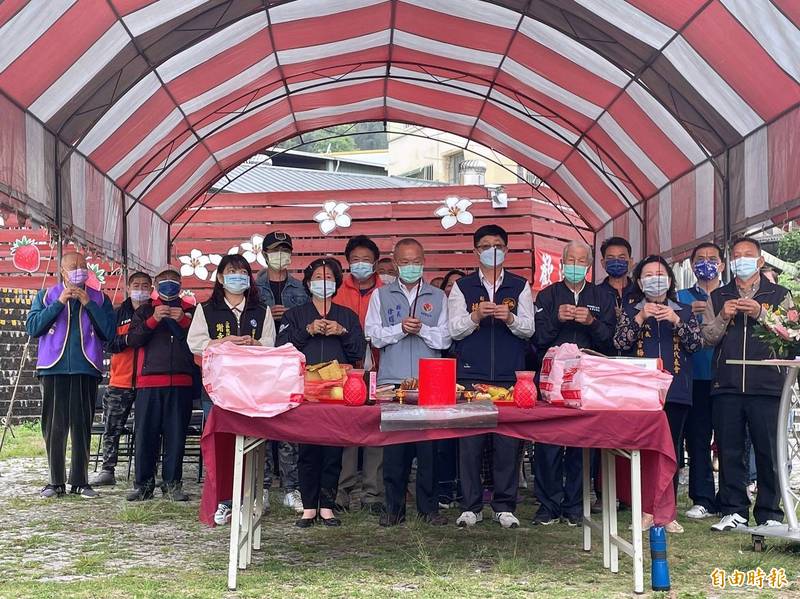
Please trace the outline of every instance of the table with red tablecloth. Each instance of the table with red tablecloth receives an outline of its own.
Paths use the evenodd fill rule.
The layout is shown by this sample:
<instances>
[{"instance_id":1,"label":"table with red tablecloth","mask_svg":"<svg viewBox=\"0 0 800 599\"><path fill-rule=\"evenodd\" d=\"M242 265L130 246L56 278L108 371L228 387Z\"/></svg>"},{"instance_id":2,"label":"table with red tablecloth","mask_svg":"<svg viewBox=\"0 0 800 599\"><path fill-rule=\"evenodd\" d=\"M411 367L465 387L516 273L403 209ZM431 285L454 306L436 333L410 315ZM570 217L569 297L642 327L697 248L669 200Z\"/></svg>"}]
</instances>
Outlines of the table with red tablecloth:
<instances>
[{"instance_id":1,"label":"table with red tablecloth","mask_svg":"<svg viewBox=\"0 0 800 599\"><path fill-rule=\"evenodd\" d=\"M642 502L644 511L652 513L656 522L665 523L674 519L676 510L672 482L677 467L668 423L664 411L599 411L579 410L540 404L531 409L499 407L497 428L469 429L442 429L384 432L380 430L380 406L351 407L343 405L306 402L295 408L272 418L257 418L245 416L214 407L204 429L201 445L206 472L200 512L200 521L213 526L213 515L220 501L232 498L234 440L236 435L302 443L339 446L379 446L418 441L461 437L485 433L498 433L522 439L573 447L641 450Z\"/></svg>"}]
</instances>

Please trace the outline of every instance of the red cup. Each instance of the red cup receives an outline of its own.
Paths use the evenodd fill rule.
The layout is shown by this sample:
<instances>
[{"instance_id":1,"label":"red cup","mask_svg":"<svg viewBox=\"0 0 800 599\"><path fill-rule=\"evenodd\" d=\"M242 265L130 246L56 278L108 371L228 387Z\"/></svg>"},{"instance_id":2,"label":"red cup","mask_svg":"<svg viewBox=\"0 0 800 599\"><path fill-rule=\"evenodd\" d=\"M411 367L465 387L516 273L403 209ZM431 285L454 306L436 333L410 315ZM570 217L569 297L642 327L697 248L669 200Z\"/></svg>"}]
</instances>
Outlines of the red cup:
<instances>
[{"instance_id":1,"label":"red cup","mask_svg":"<svg viewBox=\"0 0 800 599\"><path fill-rule=\"evenodd\" d=\"M421 358L419 362L419 397L418 404L424 406L456 405L456 360L447 358Z\"/></svg>"}]
</instances>

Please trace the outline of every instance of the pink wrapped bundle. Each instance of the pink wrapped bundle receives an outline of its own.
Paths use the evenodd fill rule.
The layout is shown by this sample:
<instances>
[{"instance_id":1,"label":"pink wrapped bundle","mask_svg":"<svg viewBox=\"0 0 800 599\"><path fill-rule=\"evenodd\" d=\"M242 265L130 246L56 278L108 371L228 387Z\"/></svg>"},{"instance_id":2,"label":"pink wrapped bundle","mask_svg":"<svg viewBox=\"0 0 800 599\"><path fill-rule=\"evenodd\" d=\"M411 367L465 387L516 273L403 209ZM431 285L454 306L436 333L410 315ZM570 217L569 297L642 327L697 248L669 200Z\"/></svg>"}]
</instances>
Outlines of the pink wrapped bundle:
<instances>
[{"instance_id":1,"label":"pink wrapped bundle","mask_svg":"<svg viewBox=\"0 0 800 599\"><path fill-rule=\"evenodd\" d=\"M299 405L303 398L304 388L305 356L289 344L277 348L258 346L241 346L228 342L210 346L203 352L203 384L214 404L224 409L253 417L272 417Z\"/></svg>"},{"instance_id":2,"label":"pink wrapped bundle","mask_svg":"<svg viewBox=\"0 0 800 599\"><path fill-rule=\"evenodd\" d=\"M551 347L546 353L541 366L539 387L542 399L547 402L553 405L564 405L564 399L561 393L562 380L564 369L564 362L568 359L580 357L581 353L577 345L573 344L563 344L559 346Z\"/></svg>"},{"instance_id":3,"label":"pink wrapped bundle","mask_svg":"<svg viewBox=\"0 0 800 599\"><path fill-rule=\"evenodd\" d=\"M657 411L662 409L673 378L671 374L663 371L653 371L618 360L586 354L567 360L564 367L561 391L566 406L575 408L595 410L634 410Z\"/></svg>"}]
</instances>

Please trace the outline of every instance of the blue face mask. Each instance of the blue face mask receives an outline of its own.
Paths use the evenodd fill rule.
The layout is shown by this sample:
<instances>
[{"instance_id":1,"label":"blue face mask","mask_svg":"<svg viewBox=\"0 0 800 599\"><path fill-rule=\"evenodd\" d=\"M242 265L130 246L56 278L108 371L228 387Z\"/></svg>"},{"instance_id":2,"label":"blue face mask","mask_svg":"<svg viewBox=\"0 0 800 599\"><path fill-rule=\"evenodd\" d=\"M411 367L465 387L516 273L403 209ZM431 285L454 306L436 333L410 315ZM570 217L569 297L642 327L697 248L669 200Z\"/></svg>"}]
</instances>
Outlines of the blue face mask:
<instances>
[{"instance_id":1,"label":"blue face mask","mask_svg":"<svg viewBox=\"0 0 800 599\"><path fill-rule=\"evenodd\" d=\"M398 273L401 280L405 283L415 283L422 278L424 268L423 265L419 265L411 264L411 265L398 266Z\"/></svg>"},{"instance_id":2,"label":"blue face mask","mask_svg":"<svg viewBox=\"0 0 800 599\"><path fill-rule=\"evenodd\" d=\"M736 277L743 280L749 279L751 277L758 271L758 258L752 257L741 257L734 260L731 264L732 269Z\"/></svg>"},{"instance_id":3,"label":"blue face mask","mask_svg":"<svg viewBox=\"0 0 800 599\"><path fill-rule=\"evenodd\" d=\"M709 281L716 280L719 276L719 264L717 263L705 260L701 260L693 265L693 270L698 280L705 281Z\"/></svg>"},{"instance_id":4,"label":"blue face mask","mask_svg":"<svg viewBox=\"0 0 800 599\"><path fill-rule=\"evenodd\" d=\"M237 273L232 273L223 275L223 288L230 293L235 294L242 294L250 288L250 279L247 274Z\"/></svg>"},{"instance_id":5,"label":"blue face mask","mask_svg":"<svg viewBox=\"0 0 800 599\"><path fill-rule=\"evenodd\" d=\"M350 264L350 271L354 278L359 281L363 281L367 279L374 274L374 267L372 263L364 262L358 262Z\"/></svg>"},{"instance_id":6,"label":"blue face mask","mask_svg":"<svg viewBox=\"0 0 800 599\"><path fill-rule=\"evenodd\" d=\"M609 276L616 278L624 277L629 271L629 264L628 260L616 258L606 259L605 269Z\"/></svg>"},{"instance_id":7,"label":"blue face mask","mask_svg":"<svg viewBox=\"0 0 800 599\"><path fill-rule=\"evenodd\" d=\"M336 290L336 283L333 281L319 279L309 281L309 290L313 296L319 299L326 299L332 297Z\"/></svg>"},{"instance_id":8,"label":"blue face mask","mask_svg":"<svg viewBox=\"0 0 800 599\"><path fill-rule=\"evenodd\" d=\"M563 265L564 277L567 282L571 284L577 284L584 280L585 280L588 270L587 266L572 264Z\"/></svg>"},{"instance_id":9,"label":"blue face mask","mask_svg":"<svg viewBox=\"0 0 800 599\"><path fill-rule=\"evenodd\" d=\"M169 301L178 298L181 290L181 285L179 281L169 280L162 280L157 285L157 290L158 294L162 300Z\"/></svg>"},{"instance_id":10,"label":"blue face mask","mask_svg":"<svg viewBox=\"0 0 800 599\"><path fill-rule=\"evenodd\" d=\"M505 259L505 253L502 249L488 248L481 252L479 257L481 264L487 267L501 266Z\"/></svg>"}]
</instances>

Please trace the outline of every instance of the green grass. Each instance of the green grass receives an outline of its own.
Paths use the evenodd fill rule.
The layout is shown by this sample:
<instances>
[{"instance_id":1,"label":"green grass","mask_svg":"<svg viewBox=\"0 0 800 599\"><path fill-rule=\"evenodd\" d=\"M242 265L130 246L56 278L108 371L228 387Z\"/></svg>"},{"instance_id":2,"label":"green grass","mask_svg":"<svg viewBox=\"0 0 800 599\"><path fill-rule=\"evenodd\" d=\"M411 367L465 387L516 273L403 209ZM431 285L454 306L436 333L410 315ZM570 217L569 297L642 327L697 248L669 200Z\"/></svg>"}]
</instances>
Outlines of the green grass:
<instances>
[{"instance_id":1,"label":"green grass","mask_svg":"<svg viewBox=\"0 0 800 599\"><path fill-rule=\"evenodd\" d=\"M46 457L44 442L42 437L40 421L30 421L21 424L12 426L6 434L4 445L0 454L0 460L15 458ZM2 431L2 427L0 427L0 434Z\"/></svg>"}]
</instances>

